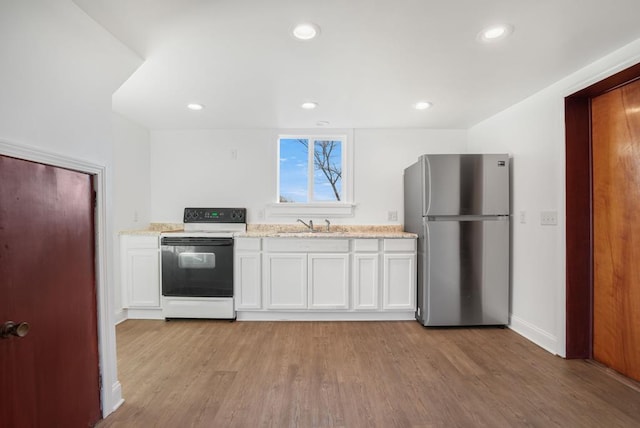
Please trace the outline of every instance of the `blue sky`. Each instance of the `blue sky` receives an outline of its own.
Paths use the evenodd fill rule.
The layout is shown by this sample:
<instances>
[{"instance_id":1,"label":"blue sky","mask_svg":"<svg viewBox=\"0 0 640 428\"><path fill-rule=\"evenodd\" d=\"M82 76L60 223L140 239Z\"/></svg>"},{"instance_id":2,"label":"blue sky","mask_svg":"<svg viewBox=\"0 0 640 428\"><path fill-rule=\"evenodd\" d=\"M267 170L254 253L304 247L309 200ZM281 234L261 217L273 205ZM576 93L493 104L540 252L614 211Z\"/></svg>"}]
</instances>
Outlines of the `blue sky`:
<instances>
[{"instance_id":1,"label":"blue sky","mask_svg":"<svg viewBox=\"0 0 640 428\"><path fill-rule=\"evenodd\" d=\"M307 148L296 139L280 139L280 194L290 201L297 202L309 202L307 199L308 180L307 176L308 172L308 157ZM314 197L315 201L335 201L335 196L331 186L322 172L318 169L314 171ZM332 162L341 166L341 145L339 144L332 154ZM340 180L337 187L341 186Z\"/></svg>"}]
</instances>

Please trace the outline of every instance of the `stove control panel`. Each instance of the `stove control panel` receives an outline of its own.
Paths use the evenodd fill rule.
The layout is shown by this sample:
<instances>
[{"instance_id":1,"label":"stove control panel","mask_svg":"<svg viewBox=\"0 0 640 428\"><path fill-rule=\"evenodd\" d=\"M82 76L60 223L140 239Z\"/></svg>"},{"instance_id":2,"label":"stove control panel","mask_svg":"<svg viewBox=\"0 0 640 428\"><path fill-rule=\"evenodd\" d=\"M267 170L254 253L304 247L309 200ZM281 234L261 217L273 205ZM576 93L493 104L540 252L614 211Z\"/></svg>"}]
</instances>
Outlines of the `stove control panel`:
<instances>
[{"instance_id":1,"label":"stove control panel","mask_svg":"<svg viewBox=\"0 0 640 428\"><path fill-rule=\"evenodd\" d=\"M183 222L186 223L246 223L246 208L185 208Z\"/></svg>"}]
</instances>

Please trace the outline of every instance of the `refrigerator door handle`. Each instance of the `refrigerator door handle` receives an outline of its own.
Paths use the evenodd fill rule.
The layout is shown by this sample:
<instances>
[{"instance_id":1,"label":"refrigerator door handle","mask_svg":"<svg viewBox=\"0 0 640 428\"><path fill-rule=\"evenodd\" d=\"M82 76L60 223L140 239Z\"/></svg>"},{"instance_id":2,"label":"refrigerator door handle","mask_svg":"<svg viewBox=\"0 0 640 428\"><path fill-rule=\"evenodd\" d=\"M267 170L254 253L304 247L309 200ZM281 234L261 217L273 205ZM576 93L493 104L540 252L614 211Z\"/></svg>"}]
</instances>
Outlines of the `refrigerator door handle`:
<instances>
[{"instance_id":1,"label":"refrigerator door handle","mask_svg":"<svg viewBox=\"0 0 640 428\"><path fill-rule=\"evenodd\" d=\"M426 221L507 221L510 219L510 215L467 215L459 216L461 215L441 216L426 216Z\"/></svg>"}]
</instances>

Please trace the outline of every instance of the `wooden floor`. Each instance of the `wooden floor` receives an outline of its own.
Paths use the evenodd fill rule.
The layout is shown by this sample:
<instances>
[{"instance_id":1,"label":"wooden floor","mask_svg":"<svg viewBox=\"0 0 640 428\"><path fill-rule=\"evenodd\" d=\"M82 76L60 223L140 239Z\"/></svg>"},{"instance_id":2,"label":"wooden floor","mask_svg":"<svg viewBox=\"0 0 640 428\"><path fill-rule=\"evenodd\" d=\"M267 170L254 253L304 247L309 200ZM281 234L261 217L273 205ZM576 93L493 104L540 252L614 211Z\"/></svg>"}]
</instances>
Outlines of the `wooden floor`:
<instances>
[{"instance_id":1,"label":"wooden floor","mask_svg":"<svg viewBox=\"0 0 640 428\"><path fill-rule=\"evenodd\" d=\"M581 360L565 360L552 355L507 329L426 329L416 322L286 322L152 321L128 320L117 327L119 376L126 401L120 409L100 423L99 427L500 427L640 427L640 389L620 381L592 363Z\"/></svg>"}]
</instances>

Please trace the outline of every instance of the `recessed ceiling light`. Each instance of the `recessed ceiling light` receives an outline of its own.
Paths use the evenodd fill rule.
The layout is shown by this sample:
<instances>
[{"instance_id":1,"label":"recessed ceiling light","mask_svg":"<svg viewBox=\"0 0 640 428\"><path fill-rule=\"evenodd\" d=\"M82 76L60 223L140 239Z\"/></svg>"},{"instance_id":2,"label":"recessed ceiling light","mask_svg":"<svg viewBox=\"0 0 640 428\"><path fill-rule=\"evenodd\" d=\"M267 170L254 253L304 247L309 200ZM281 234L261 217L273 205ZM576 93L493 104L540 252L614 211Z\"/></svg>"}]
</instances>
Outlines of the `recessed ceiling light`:
<instances>
[{"instance_id":1,"label":"recessed ceiling light","mask_svg":"<svg viewBox=\"0 0 640 428\"><path fill-rule=\"evenodd\" d=\"M414 106L415 109L420 110L424 110L428 109L434 105L430 102L424 101L418 101Z\"/></svg>"},{"instance_id":2,"label":"recessed ceiling light","mask_svg":"<svg viewBox=\"0 0 640 428\"><path fill-rule=\"evenodd\" d=\"M300 40L310 40L318 36L320 32L320 29L318 25L311 23L302 23L297 25L293 28L292 33L294 37Z\"/></svg>"},{"instance_id":3,"label":"recessed ceiling light","mask_svg":"<svg viewBox=\"0 0 640 428\"><path fill-rule=\"evenodd\" d=\"M328 121L320 121L316 122L316 125L319 126L325 126L329 125L330 122Z\"/></svg>"},{"instance_id":4,"label":"recessed ceiling light","mask_svg":"<svg viewBox=\"0 0 640 428\"><path fill-rule=\"evenodd\" d=\"M310 110L314 109L319 105L315 102L304 102L301 106L303 109Z\"/></svg>"},{"instance_id":5,"label":"recessed ceiling light","mask_svg":"<svg viewBox=\"0 0 640 428\"><path fill-rule=\"evenodd\" d=\"M513 25L505 24L501 24L488 27L481 31L478 35L477 40L484 42L490 42L499 40L503 39L512 33L514 29Z\"/></svg>"},{"instance_id":6,"label":"recessed ceiling light","mask_svg":"<svg viewBox=\"0 0 640 428\"><path fill-rule=\"evenodd\" d=\"M202 110L204 107L204 105L197 103L191 103L187 105L187 107L188 109L196 111Z\"/></svg>"}]
</instances>

